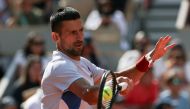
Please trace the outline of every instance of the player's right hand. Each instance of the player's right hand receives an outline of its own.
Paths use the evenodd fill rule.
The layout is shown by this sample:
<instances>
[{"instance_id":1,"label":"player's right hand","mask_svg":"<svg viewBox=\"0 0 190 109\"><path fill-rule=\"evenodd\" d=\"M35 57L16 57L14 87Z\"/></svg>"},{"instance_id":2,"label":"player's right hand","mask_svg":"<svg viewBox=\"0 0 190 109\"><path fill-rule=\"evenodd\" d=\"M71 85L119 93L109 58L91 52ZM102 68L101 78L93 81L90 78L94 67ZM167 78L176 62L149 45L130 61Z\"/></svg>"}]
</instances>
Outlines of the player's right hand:
<instances>
[{"instance_id":1,"label":"player's right hand","mask_svg":"<svg viewBox=\"0 0 190 109\"><path fill-rule=\"evenodd\" d=\"M127 95L129 91L133 88L134 85L132 79L130 79L127 77L119 76L121 77L117 77L117 79L116 79L118 83L118 84L122 86L122 84L127 84L127 87L119 92L121 93L119 94L123 95ZM125 87L125 86L124 85L124 87Z\"/></svg>"}]
</instances>

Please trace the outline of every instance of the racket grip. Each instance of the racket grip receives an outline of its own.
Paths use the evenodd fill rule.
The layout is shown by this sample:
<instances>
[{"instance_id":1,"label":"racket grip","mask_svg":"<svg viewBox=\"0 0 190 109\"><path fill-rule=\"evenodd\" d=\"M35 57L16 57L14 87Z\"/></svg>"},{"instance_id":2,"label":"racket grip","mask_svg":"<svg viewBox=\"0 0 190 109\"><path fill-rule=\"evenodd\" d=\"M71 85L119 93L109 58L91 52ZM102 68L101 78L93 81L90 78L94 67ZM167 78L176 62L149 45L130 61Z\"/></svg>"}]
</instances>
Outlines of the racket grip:
<instances>
[{"instance_id":1,"label":"racket grip","mask_svg":"<svg viewBox=\"0 0 190 109\"><path fill-rule=\"evenodd\" d=\"M119 83L120 88L121 87L120 91L123 91L127 89L128 85L126 82L121 82L123 83Z\"/></svg>"}]
</instances>

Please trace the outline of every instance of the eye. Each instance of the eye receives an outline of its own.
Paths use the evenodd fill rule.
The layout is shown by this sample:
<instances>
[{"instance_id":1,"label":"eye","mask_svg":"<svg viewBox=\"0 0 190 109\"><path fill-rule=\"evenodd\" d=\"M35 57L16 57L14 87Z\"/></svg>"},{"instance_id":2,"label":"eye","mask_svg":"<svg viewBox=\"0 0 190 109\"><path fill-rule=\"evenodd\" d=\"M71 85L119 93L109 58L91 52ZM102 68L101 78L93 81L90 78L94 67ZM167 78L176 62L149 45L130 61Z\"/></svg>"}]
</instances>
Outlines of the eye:
<instances>
[{"instance_id":1,"label":"eye","mask_svg":"<svg viewBox=\"0 0 190 109\"><path fill-rule=\"evenodd\" d=\"M77 31L72 31L71 34L77 34Z\"/></svg>"},{"instance_id":2,"label":"eye","mask_svg":"<svg viewBox=\"0 0 190 109\"><path fill-rule=\"evenodd\" d=\"M78 31L83 32L84 28L82 28Z\"/></svg>"}]
</instances>

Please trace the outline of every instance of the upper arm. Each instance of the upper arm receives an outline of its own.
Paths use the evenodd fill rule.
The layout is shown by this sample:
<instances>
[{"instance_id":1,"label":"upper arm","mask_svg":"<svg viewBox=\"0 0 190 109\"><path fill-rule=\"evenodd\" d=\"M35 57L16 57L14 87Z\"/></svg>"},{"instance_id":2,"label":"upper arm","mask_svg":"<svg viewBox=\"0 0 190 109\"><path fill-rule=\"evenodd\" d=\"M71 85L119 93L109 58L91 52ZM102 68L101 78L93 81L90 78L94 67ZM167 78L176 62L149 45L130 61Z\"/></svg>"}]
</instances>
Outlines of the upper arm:
<instances>
[{"instance_id":1,"label":"upper arm","mask_svg":"<svg viewBox=\"0 0 190 109\"><path fill-rule=\"evenodd\" d=\"M82 77L78 72L76 68L76 66L75 66L70 63L65 63L60 61L60 62L55 63L51 66L53 66L52 69L51 80L55 87L62 91L63 91L67 90L70 85L75 81L80 78L82 78Z\"/></svg>"},{"instance_id":2,"label":"upper arm","mask_svg":"<svg viewBox=\"0 0 190 109\"><path fill-rule=\"evenodd\" d=\"M82 99L86 101L90 104L95 104L97 99L96 95L97 95L98 90L99 89L94 86L91 86L89 82L83 78L83 76L79 74L79 73L76 66L71 63L66 63L66 64L63 62L59 63L56 63L52 69L53 76L52 78L54 86L61 90L62 91L68 90L72 92L76 95ZM93 96L93 100L92 98Z\"/></svg>"}]
</instances>

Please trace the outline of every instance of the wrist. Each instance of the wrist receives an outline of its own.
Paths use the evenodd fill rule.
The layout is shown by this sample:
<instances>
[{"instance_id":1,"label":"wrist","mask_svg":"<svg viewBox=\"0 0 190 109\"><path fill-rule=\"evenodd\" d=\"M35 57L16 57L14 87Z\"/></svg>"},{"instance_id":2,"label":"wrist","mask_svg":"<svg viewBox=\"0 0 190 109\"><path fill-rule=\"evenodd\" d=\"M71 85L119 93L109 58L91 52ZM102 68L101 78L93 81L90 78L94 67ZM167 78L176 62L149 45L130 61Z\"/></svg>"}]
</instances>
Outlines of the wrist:
<instances>
[{"instance_id":1,"label":"wrist","mask_svg":"<svg viewBox=\"0 0 190 109\"><path fill-rule=\"evenodd\" d=\"M150 52L145 55L145 59L149 62L149 65L153 65L151 64L156 60L153 59L151 54L153 53L151 52Z\"/></svg>"},{"instance_id":2,"label":"wrist","mask_svg":"<svg viewBox=\"0 0 190 109\"><path fill-rule=\"evenodd\" d=\"M140 58L136 65L136 69L141 72L145 72L149 70L148 69L151 67L151 63L153 63L153 61L151 57L150 58L150 54L149 56L148 54Z\"/></svg>"}]
</instances>

